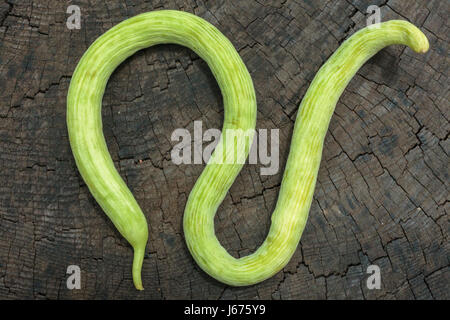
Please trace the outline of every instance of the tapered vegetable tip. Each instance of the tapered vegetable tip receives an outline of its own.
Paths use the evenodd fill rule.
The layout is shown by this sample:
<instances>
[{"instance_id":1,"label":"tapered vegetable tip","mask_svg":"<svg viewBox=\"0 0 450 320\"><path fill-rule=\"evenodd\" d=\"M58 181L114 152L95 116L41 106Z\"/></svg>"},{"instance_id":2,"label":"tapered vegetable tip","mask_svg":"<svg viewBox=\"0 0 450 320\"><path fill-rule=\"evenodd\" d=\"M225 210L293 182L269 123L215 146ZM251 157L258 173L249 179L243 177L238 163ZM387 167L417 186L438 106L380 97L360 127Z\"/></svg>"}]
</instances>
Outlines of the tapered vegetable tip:
<instances>
[{"instance_id":1,"label":"tapered vegetable tip","mask_svg":"<svg viewBox=\"0 0 450 320\"><path fill-rule=\"evenodd\" d=\"M427 38L423 32L418 28L414 25L406 21L401 21L401 23L404 23L406 28L407 28L407 34L409 35L409 39L406 43L411 49L418 53L424 53L428 51L429 47L429 42Z\"/></svg>"},{"instance_id":2,"label":"tapered vegetable tip","mask_svg":"<svg viewBox=\"0 0 450 320\"><path fill-rule=\"evenodd\" d=\"M145 252L145 246L144 248L140 247L134 247L134 254L132 270L133 282L137 290L144 290L142 283L141 275L141 271Z\"/></svg>"}]
</instances>

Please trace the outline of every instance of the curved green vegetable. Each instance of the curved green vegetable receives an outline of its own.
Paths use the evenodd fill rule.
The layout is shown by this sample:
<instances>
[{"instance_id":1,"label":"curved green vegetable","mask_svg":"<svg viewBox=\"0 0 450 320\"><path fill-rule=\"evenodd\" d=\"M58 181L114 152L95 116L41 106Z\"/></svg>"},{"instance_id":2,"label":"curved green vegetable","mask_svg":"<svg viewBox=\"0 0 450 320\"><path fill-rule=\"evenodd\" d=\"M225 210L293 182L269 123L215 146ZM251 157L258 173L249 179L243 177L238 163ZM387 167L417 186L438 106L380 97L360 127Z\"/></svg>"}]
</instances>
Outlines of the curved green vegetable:
<instances>
[{"instance_id":1,"label":"curved green vegetable","mask_svg":"<svg viewBox=\"0 0 450 320\"><path fill-rule=\"evenodd\" d=\"M155 11L136 16L125 21L112 28L96 40L83 55L72 77L67 99L67 121L70 143L77 166L91 193L119 231L134 248L133 279L136 289L142 289L141 270L148 234L148 229L145 217L136 201L117 171L109 154L102 130L101 108L104 91L109 77L119 64L138 50L157 44L173 43L185 46L191 49L207 62L222 91L225 108L225 125L232 124L244 128L254 128L256 121L256 98L251 78L238 53L224 35L208 22L194 15L179 11Z\"/></svg>"},{"instance_id":2,"label":"curved green vegetable","mask_svg":"<svg viewBox=\"0 0 450 320\"><path fill-rule=\"evenodd\" d=\"M184 233L190 251L197 263L210 275L220 281L233 286L251 285L271 277L286 265L295 251L307 220L322 154L323 142L336 104L345 87L362 65L377 52L386 46L394 44L405 44L417 52L426 52L429 46L426 36L410 22L394 20L361 30L345 41L320 69L311 84L302 101L296 118L292 140L276 206L271 218L271 226L267 237L263 243L253 254L237 259L231 256L221 245L215 235L214 228L214 217L217 209L241 169L241 165L220 165L208 164L197 181L188 199L184 217ZM231 124L225 123L223 129L234 128ZM221 150L223 146L219 143L215 150Z\"/></svg>"},{"instance_id":3,"label":"curved green vegetable","mask_svg":"<svg viewBox=\"0 0 450 320\"><path fill-rule=\"evenodd\" d=\"M224 103L224 116L223 133L233 130L242 130L232 141L223 134L210 160L193 188L186 206L183 224L187 245L194 258L203 270L218 280L234 286L254 284L268 278L284 267L291 257L297 246L307 219L321 158L323 142L335 105L346 85L364 62L385 46L392 44L406 44L419 53L428 50L428 40L413 24L402 21L392 21L380 24L379 28L363 29L344 42L319 71L302 101L295 125L291 148L269 234L259 249L251 255L237 259L228 254L216 238L214 230L214 214L241 169L248 154L252 139L244 133L256 126L256 100L252 81L244 64L231 43L213 26L204 20L188 13L177 11L163 10L138 15L123 22L106 32L93 43L82 57L72 78L67 99L67 122L71 146L77 166L91 193L119 231L134 248L134 257L132 270L134 283L137 289L142 289L141 270L148 234L148 227L144 216L138 204L115 168L108 151L102 131L101 108L103 94L109 77L119 64L137 51L155 44L168 43L180 44L191 49L207 62L221 89ZM230 163L230 155L237 160Z\"/></svg>"}]
</instances>

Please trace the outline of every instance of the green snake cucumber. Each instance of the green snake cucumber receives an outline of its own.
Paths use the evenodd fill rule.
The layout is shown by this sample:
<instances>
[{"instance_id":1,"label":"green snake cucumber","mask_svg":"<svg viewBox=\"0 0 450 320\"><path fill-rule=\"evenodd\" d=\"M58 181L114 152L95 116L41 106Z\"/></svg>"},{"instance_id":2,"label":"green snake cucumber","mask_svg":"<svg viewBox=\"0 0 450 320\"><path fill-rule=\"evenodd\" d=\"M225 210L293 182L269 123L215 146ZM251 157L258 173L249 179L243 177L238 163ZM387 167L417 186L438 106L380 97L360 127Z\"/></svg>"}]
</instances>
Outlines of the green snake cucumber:
<instances>
[{"instance_id":1,"label":"green snake cucumber","mask_svg":"<svg viewBox=\"0 0 450 320\"><path fill-rule=\"evenodd\" d=\"M141 271L148 235L148 229L145 217L136 201L117 171L108 151L103 134L101 112L102 99L108 79L118 65L137 51L156 44L173 43L188 47L199 55L209 66L220 87L224 104L224 120L221 139L188 198L183 219L184 234L188 248L198 265L207 273L221 282L234 286L252 285L271 277L286 265L296 249L308 217L322 154L323 143L335 105L347 84L366 61L385 46L396 44L407 45L417 52L426 52L429 46L426 36L410 22L394 20L382 23L373 28L364 28L345 41L320 69L311 84L301 103L295 124L290 150L268 236L260 247L252 254L238 259L231 256L222 246L215 235L214 218L217 209L243 166L243 161L229 161L231 155L238 159L246 159L252 140L245 132L256 127L256 98L251 78L243 62L230 41L208 22L194 15L180 11L162 10L142 14L126 20L112 28L97 39L83 55L72 77L67 99L67 121L70 143L77 166L91 193L118 230L133 247L134 255L132 271L134 284L137 289L142 289ZM243 133L228 141L224 133L229 130Z\"/></svg>"}]
</instances>

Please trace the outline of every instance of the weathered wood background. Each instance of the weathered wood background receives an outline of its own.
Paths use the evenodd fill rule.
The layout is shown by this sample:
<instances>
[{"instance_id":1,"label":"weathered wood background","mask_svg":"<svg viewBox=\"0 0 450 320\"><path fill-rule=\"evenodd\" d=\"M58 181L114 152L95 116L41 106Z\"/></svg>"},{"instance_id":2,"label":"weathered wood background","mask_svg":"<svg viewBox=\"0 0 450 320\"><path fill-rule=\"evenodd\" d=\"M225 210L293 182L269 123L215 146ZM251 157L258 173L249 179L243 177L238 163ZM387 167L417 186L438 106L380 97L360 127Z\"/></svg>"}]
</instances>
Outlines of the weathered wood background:
<instances>
[{"instance_id":1,"label":"weathered wood background","mask_svg":"<svg viewBox=\"0 0 450 320\"><path fill-rule=\"evenodd\" d=\"M392 0L304 1L220 1L184 0L162 1L38 1L0 0L0 298L55 299L318 299L449 299L449 117L449 1ZM422 56L402 46L389 47L378 54L362 68L348 86L338 104L329 128L310 217L296 254L282 272L258 285L234 289L215 281L199 269L188 252L183 238L182 217L187 196L205 165L174 165L171 160L171 132L185 126L192 134L194 120L201 120L206 128L221 128L223 113L221 93L206 64L189 50L171 44L142 50L122 64L110 79L103 102L104 133L113 159L143 209L149 223L149 238L143 272L144 292L134 290L131 277L132 250L95 202L77 171L69 145L65 121L66 95L73 70L83 53L96 38L119 22L140 13L157 9L178 9L194 13L214 24L233 42L251 73L257 93L258 107L257 128L280 128L280 171L274 176L260 176L260 165L246 165L216 215L216 232L222 244L235 256L243 256L255 250L265 238L277 196L298 105L316 72L342 41L366 24L366 8L372 4L381 6L382 20L398 18L409 20L421 28L430 40L431 50ZM72 264L82 268L81 290L67 290L65 269ZM373 263L381 268L381 290L369 290L366 285L367 267ZM66 9L71 4L79 5L81 12L81 30L68 30Z\"/></svg>"}]
</instances>

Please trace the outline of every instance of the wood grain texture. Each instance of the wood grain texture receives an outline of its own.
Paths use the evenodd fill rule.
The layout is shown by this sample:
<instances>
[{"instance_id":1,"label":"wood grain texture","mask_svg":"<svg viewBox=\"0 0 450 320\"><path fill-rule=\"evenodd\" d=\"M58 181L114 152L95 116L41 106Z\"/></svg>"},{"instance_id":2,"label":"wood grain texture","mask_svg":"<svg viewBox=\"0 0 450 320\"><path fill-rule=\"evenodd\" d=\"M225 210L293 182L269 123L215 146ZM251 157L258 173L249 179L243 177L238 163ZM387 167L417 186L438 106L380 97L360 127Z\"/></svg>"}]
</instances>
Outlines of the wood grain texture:
<instances>
[{"instance_id":1,"label":"wood grain texture","mask_svg":"<svg viewBox=\"0 0 450 320\"><path fill-rule=\"evenodd\" d=\"M0 1L0 249L0 298L11 299L314 299L449 299L449 137L450 125L448 64L450 7L446 1L362 1L202 1L198 0L150 1L79 1L82 17L80 30L67 30L67 4L53 1ZM104 131L109 149L117 167L141 206L149 224L149 242L142 272L145 291L139 292L134 289L131 276L132 249L114 228L88 191L77 171L69 145L65 120L67 90L72 73L82 54L97 37L117 23L142 12L158 9L176 9L191 12L211 22L233 42L252 76L258 99L257 128L280 128L280 170L274 176L260 176L260 165L246 164L216 215L216 234L225 248L236 257L253 252L265 239L278 193L298 105L316 72L342 41L365 25L365 10L371 3L381 6L382 20L397 19L409 20L423 30L430 41L430 52L419 56L403 46L388 47L370 60L349 84L336 108L325 143L323 157L310 215L297 252L282 272L258 285L241 288L228 287L209 277L196 266L185 245L182 230L182 217L187 198L204 165L174 165L170 159L172 131L183 126L193 133L193 121L202 120L204 128L222 128L223 109L220 91L206 64L188 49L173 45L158 46L141 51L123 63L114 73L108 84L103 101ZM66 290L66 268L72 264L79 265L82 271L81 290ZM382 284L381 290L368 290L366 268L374 263L381 268Z\"/></svg>"}]
</instances>

